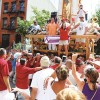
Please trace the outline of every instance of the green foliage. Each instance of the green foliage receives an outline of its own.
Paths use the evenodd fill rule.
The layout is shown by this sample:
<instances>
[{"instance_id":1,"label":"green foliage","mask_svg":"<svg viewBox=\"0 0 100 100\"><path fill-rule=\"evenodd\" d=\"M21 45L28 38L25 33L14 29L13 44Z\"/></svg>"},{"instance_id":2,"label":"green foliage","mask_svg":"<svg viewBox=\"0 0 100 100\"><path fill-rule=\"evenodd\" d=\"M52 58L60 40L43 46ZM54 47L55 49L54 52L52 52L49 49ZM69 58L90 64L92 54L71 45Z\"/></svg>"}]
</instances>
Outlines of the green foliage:
<instances>
[{"instance_id":1,"label":"green foliage","mask_svg":"<svg viewBox=\"0 0 100 100\"><path fill-rule=\"evenodd\" d=\"M14 49L19 50L21 50L22 46L22 43L18 43L14 45Z\"/></svg>"},{"instance_id":2,"label":"green foliage","mask_svg":"<svg viewBox=\"0 0 100 100\"><path fill-rule=\"evenodd\" d=\"M40 11L36 8L32 7L33 11L33 12L35 16L32 16L34 17L32 18L37 20L39 25L42 27L45 25L46 21L50 18L50 14L49 11L43 10Z\"/></svg>"},{"instance_id":3,"label":"green foliage","mask_svg":"<svg viewBox=\"0 0 100 100\"><path fill-rule=\"evenodd\" d=\"M96 55L100 55L100 38L97 42L97 46L94 48L95 50ZM100 27L100 7L96 12L95 16L98 18L98 21L97 21ZM100 32L100 31L99 30L99 32Z\"/></svg>"},{"instance_id":4,"label":"green foliage","mask_svg":"<svg viewBox=\"0 0 100 100\"><path fill-rule=\"evenodd\" d=\"M17 26L16 32L22 35L23 36L25 36L27 34L27 30L31 24L31 22L24 20L26 21L19 19L21 18L17 18L18 28Z\"/></svg>"},{"instance_id":5,"label":"green foliage","mask_svg":"<svg viewBox=\"0 0 100 100\"><path fill-rule=\"evenodd\" d=\"M100 10L99 8L96 12L96 15L98 19L98 21L97 21L100 27Z\"/></svg>"}]
</instances>

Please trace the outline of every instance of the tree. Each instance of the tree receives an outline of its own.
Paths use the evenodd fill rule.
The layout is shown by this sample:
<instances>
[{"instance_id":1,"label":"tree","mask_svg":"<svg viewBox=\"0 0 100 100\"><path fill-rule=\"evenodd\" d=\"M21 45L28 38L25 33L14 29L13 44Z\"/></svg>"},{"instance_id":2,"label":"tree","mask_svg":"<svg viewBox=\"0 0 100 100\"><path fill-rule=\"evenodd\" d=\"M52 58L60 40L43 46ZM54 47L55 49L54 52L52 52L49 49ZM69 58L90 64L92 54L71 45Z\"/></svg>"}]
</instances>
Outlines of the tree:
<instances>
[{"instance_id":1,"label":"tree","mask_svg":"<svg viewBox=\"0 0 100 100\"><path fill-rule=\"evenodd\" d=\"M27 33L27 29L30 27L31 23L31 22L24 20L19 19L21 18L17 18L18 28L17 26L16 32L20 34L22 35L20 36L24 36L24 38Z\"/></svg>"},{"instance_id":2,"label":"tree","mask_svg":"<svg viewBox=\"0 0 100 100\"><path fill-rule=\"evenodd\" d=\"M97 21L100 27L100 10L99 8L96 12L96 15L98 19L98 21Z\"/></svg>"},{"instance_id":3,"label":"tree","mask_svg":"<svg viewBox=\"0 0 100 100\"><path fill-rule=\"evenodd\" d=\"M42 27L44 26L47 21L50 17L50 15L49 11L43 10L40 11L36 8L32 7L33 11L33 12L35 16L32 16L34 17L32 18L37 20L39 25Z\"/></svg>"}]
</instances>

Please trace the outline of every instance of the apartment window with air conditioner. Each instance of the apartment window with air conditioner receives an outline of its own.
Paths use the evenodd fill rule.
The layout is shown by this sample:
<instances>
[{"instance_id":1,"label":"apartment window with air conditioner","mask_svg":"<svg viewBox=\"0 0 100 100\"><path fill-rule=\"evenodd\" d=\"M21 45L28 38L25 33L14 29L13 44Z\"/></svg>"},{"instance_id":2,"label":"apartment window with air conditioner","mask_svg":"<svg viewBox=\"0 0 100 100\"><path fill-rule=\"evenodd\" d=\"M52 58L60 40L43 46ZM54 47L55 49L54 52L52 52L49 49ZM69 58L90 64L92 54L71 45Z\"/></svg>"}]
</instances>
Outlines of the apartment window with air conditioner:
<instances>
[{"instance_id":1,"label":"apartment window with air conditioner","mask_svg":"<svg viewBox=\"0 0 100 100\"><path fill-rule=\"evenodd\" d=\"M2 24L2 28L7 28L7 18L3 18L2 21L3 19Z\"/></svg>"},{"instance_id":2,"label":"apartment window with air conditioner","mask_svg":"<svg viewBox=\"0 0 100 100\"><path fill-rule=\"evenodd\" d=\"M10 3L7 2L5 3L4 4L4 13L7 13L8 11L8 4Z\"/></svg>"}]
</instances>

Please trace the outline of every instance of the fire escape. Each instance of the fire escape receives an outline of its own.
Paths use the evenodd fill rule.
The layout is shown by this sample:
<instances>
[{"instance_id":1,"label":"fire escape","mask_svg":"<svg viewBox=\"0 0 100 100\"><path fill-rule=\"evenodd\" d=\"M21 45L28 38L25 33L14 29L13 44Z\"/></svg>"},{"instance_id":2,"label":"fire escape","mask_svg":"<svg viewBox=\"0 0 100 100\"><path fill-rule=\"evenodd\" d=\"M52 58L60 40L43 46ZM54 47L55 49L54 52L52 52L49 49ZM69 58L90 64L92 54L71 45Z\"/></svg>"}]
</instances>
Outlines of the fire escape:
<instances>
[{"instance_id":1,"label":"fire escape","mask_svg":"<svg viewBox=\"0 0 100 100\"><path fill-rule=\"evenodd\" d=\"M25 0L13 0L15 1L11 2L11 8L7 10L6 10L8 7L8 3L5 4L4 13L4 14L8 14L10 19L10 21L8 25L5 26L7 27L3 27L3 29L11 31L14 30L16 30L17 26L16 28L17 17L20 17L21 19L24 18L20 15L25 13L25 6L24 8L25 3L24 5ZM18 6L19 6L19 7L18 8ZM5 10L5 8L6 8L6 9Z\"/></svg>"}]
</instances>

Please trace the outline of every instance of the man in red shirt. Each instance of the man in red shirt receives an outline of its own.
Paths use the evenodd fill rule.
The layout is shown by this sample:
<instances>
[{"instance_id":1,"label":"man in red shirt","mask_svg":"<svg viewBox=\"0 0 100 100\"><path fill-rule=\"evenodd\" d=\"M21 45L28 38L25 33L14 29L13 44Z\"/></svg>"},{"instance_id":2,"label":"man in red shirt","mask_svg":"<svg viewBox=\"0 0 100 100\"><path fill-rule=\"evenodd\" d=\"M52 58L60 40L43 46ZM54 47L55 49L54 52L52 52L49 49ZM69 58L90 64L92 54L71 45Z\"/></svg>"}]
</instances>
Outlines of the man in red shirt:
<instances>
[{"instance_id":1,"label":"man in red shirt","mask_svg":"<svg viewBox=\"0 0 100 100\"><path fill-rule=\"evenodd\" d=\"M9 70L7 61L5 60L6 56L6 50L4 48L0 48L0 99L5 100L4 98L6 94L10 92L11 90L11 89L9 81Z\"/></svg>"},{"instance_id":2,"label":"man in red shirt","mask_svg":"<svg viewBox=\"0 0 100 100\"><path fill-rule=\"evenodd\" d=\"M35 67L39 67L40 66L41 54L39 53L38 52L34 58L33 62L30 64L34 63L33 64L34 69Z\"/></svg>"},{"instance_id":3,"label":"man in red shirt","mask_svg":"<svg viewBox=\"0 0 100 100\"><path fill-rule=\"evenodd\" d=\"M54 70L60 66L61 66L62 62L62 59L59 57L55 57L54 60L54 64L51 66L49 67L52 68Z\"/></svg>"},{"instance_id":4,"label":"man in red shirt","mask_svg":"<svg viewBox=\"0 0 100 100\"><path fill-rule=\"evenodd\" d=\"M29 74L32 74L36 72L37 71L43 69L41 67L33 68L26 67L25 63L26 65L26 59L25 58L21 58L20 61L20 65L19 63L16 67L16 86L19 91L21 91L21 94L26 97L27 100L29 100L30 96L30 92L28 88L29 86L29 79L28 78ZM26 95L25 96L25 94L26 94Z\"/></svg>"}]
</instances>

